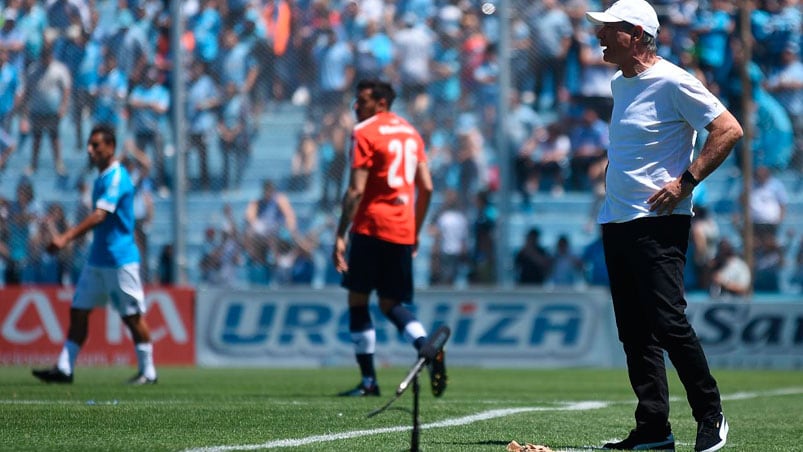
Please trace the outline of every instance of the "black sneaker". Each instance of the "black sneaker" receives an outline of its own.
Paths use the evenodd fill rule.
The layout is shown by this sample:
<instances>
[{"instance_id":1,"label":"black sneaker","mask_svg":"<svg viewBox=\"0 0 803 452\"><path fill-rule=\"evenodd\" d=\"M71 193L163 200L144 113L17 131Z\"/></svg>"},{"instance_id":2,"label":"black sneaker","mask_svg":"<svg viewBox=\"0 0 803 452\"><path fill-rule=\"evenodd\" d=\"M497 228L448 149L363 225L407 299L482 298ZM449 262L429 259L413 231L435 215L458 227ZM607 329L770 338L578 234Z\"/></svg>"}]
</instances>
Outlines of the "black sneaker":
<instances>
[{"instance_id":1,"label":"black sneaker","mask_svg":"<svg viewBox=\"0 0 803 452\"><path fill-rule=\"evenodd\" d=\"M719 450L725 445L729 428L728 424L723 414L719 413L718 415L698 423L697 435L694 450L698 452L711 452Z\"/></svg>"},{"instance_id":2,"label":"black sneaker","mask_svg":"<svg viewBox=\"0 0 803 452\"><path fill-rule=\"evenodd\" d=\"M46 383L62 383L71 384L73 381L73 375L71 374L69 375L64 373L56 367L53 367L48 369L32 370L32 374L37 378L42 381Z\"/></svg>"},{"instance_id":3,"label":"black sneaker","mask_svg":"<svg viewBox=\"0 0 803 452\"><path fill-rule=\"evenodd\" d=\"M157 377L152 378L148 378L143 374L138 374L127 381L127 385L137 386L148 385L152 385L157 383L158 379Z\"/></svg>"},{"instance_id":4,"label":"black sneaker","mask_svg":"<svg viewBox=\"0 0 803 452\"><path fill-rule=\"evenodd\" d=\"M357 397L376 396L380 396L380 390L377 384L372 385L374 386L367 387L360 383L355 388L338 393L338 396L345 397Z\"/></svg>"},{"instance_id":5,"label":"black sneaker","mask_svg":"<svg viewBox=\"0 0 803 452\"><path fill-rule=\"evenodd\" d=\"M670 432L667 436L659 436L643 433L636 430L632 430L626 439L619 442L612 442L604 444L603 449L624 450L654 450L675 451L674 435Z\"/></svg>"},{"instance_id":6,"label":"black sneaker","mask_svg":"<svg viewBox=\"0 0 803 452\"><path fill-rule=\"evenodd\" d=\"M441 349L429 363L429 369L432 393L436 397L442 396L447 386L447 378L445 362L445 353Z\"/></svg>"}]
</instances>

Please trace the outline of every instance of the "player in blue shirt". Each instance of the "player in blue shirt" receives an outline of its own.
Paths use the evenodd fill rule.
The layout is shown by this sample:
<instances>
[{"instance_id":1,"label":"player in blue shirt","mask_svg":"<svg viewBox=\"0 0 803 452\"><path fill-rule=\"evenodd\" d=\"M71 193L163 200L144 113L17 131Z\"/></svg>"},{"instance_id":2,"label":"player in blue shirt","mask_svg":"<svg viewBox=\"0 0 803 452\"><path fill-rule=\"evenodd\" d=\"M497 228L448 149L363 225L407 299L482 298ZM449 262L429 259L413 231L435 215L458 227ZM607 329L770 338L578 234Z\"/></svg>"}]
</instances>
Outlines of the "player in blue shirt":
<instances>
[{"instance_id":1,"label":"player in blue shirt","mask_svg":"<svg viewBox=\"0 0 803 452\"><path fill-rule=\"evenodd\" d=\"M91 131L88 146L90 161L99 169L99 175L94 184L92 195L94 210L77 225L54 237L47 250L56 252L78 237L93 229L93 239L87 263L84 267L76 287L71 309L68 337L59 356L57 364L53 368L33 371L33 375L46 383L72 383L76 359L88 333L88 320L91 310L110 302L120 314L134 341L138 363L138 374L128 381L131 385L156 384L157 376L153 361L153 350L149 330L144 318L145 308L143 287L139 275L140 256L134 238L134 187L127 171L115 157L116 141L114 129L106 125L97 125Z\"/></svg>"}]
</instances>

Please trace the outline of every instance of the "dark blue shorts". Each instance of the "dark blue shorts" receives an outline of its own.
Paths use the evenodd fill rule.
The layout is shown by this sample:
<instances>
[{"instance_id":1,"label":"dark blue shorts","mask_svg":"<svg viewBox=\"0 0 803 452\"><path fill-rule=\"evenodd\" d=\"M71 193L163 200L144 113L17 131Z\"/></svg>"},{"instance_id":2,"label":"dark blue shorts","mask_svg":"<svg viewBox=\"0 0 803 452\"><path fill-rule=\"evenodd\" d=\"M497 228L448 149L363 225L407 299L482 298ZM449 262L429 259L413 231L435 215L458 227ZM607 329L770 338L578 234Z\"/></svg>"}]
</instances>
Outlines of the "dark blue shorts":
<instances>
[{"instance_id":1,"label":"dark blue shorts","mask_svg":"<svg viewBox=\"0 0 803 452\"><path fill-rule=\"evenodd\" d=\"M351 234L348 253L348 261L349 271L343 274L341 285L351 291L359 293L369 294L375 289L380 298L386 298L409 304L413 299L412 256L414 246L397 244L360 234Z\"/></svg>"}]
</instances>

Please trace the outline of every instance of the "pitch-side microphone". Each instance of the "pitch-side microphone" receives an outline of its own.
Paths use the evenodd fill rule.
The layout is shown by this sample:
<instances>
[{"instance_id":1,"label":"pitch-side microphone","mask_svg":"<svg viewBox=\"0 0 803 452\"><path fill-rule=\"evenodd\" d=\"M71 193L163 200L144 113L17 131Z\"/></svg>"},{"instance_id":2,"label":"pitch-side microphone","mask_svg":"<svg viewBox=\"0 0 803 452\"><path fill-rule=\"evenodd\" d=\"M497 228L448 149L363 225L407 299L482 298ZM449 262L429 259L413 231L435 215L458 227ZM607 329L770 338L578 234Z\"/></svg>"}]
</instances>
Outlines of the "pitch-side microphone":
<instances>
[{"instance_id":1,"label":"pitch-side microphone","mask_svg":"<svg viewBox=\"0 0 803 452\"><path fill-rule=\"evenodd\" d=\"M442 350L449 337L451 332L448 326L442 325L429 337L427 342L419 351L419 358L399 385L396 391L396 395L399 396L404 392L411 382L426 364L436 357L438 353Z\"/></svg>"}]
</instances>

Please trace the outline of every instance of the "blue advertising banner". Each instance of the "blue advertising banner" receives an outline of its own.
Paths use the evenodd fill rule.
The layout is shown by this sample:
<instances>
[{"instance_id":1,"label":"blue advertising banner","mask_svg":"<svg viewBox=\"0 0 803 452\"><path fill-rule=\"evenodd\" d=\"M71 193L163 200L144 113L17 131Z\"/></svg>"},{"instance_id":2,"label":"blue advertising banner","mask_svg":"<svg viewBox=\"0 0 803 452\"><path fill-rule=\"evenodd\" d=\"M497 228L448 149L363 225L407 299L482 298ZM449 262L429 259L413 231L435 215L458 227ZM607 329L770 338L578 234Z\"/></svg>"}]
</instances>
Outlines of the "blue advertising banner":
<instances>
[{"instance_id":1,"label":"blue advertising banner","mask_svg":"<svg viewBox=\"0 0 803 452\"><path fill-rule=\"evenodd\" d=\"M413 308L429 332L444 323L453 330L447 348L450 365L495 367L624 367L624 357L617 337L609 293L603 290L562 291L511 290L505 291L461 290L418 290ZM237 290L202 289L197 292L196 319L197 361L200 366L309 367L352 365L355 360L349 332L345 290L334 288L327 290ZM803 369L803 303L777 302L727 302L705 300L690 302L687 312L713 367ZM372 314L377 334L376 358L378 366L407 365L416 358L413 349L372 302Z\"/></svg>"}]
</instances>

